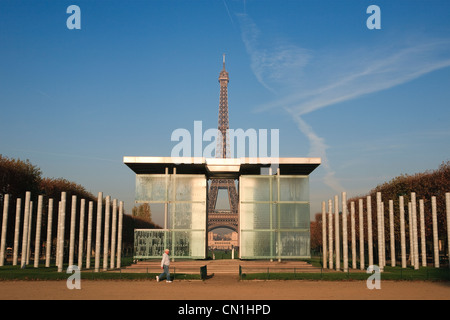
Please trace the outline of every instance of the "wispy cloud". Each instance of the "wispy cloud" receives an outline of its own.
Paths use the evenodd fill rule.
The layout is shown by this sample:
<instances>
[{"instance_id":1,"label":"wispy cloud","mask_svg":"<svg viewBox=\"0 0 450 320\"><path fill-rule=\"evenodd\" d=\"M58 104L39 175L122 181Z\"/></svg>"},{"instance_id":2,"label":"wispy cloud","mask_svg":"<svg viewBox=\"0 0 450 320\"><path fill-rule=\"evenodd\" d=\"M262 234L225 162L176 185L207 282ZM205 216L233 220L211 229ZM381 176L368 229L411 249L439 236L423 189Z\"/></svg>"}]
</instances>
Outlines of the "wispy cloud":
<instances>
[{"instance_id":1,"label":"wispy cloud","mask_svg":"<svg viewBox=\"0 0 450 320\"><path fill-rule=\"evenodd\" d=\"M339 104L365 95L394 87L412 80L436 70L450 66L450 39L434 40L426 39L422 41L397 41L393 46L370 47L346 49L347 51L332 50L333 54L306 49L292 43L274 44L261 39L262 35L253 20L246 14L238 15L241 28L242 39L251 60L251 68L258 81L268 90L281 97L259 107L257 111L263 111L278 108L289 113L297 124L299 129L310 141L310 156L320 156L326 173L323 181L334 190L339 191L343 189L336 177L327 158L327 146L324 139L318 135L304 120L304 116L319 109Z\"/></svg>"},{"instance_id":2,"label":"wispy cloud","mask_svg":"<svg viewBox=\"0 0 450 320\"><path fill-rule=\"evenodd\" d=\"M298 77L302 75L302 70L307 64L310 58L310 51L285 42L280 42L273 46L262 46L259 38L261 33L253 20L249 18L247 14L236 14L240 22L242 34L242 40L251 59L251 68L257 79L264 87L273 92L276 92L277 87L288 85L294 82Z\"/></svg>"},{"instance_id":3,"label":"wispy cloud","mask_svg":"<svg viewBox=\"0 0 450 320\"><path fill-rule=\"evenodd\" d=\"M300 115L304 115L322 108L353 99L371 93L385 90L418 78L430 72L450 66L450 40L439 40L416 44L411 44L398 48L387 48L375 50L368 48L359 52L362 58L358 59L354 54L350 53L331 58L319 55L315 56L307 82L302 83L302 90L298 92L293 92L283 98L261 107L260 111L278 107L289 109ZM320 74L320 79L314 76L315 68L317 64L329 70L329 75Z\"/></svg>"}]
</instances>

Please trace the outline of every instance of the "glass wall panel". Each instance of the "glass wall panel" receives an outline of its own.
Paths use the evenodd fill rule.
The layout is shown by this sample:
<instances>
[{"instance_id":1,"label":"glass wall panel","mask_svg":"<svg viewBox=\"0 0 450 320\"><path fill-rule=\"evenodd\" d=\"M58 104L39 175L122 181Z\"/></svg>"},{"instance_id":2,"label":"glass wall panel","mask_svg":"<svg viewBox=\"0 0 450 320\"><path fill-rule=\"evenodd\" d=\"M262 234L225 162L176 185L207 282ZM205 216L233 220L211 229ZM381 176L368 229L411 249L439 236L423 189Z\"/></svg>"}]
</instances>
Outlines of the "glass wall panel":
<instances>
[{"instance_id":1,"label":"glass wall panel","mask_svg":"<svg viewBox=\"0 0 450 320\"><path fill-rule=\"evenodd\" d=\"M163 175L136 175L136 184L135 199L137 202L152 201L166 201L166 195L168 180L169 176Z\"/></svg>"},{"instance_id":2,"label":"glass wall panel","mask_svg":"<svg viewBox=\"0 0 450 320\"><path fill-rule=\"evenodd\" d=\"M244 202L247 201L269 201L270 195L270 179L267 178L271 176L245 176L245 184L240 187L240 200Z\"/></svg>"},{"instance_id":3,"label":"glass wall panel","mask_svg":"<svg viewBox=\"0 0 450 320\"><path fill-rule=\"evenodd\" d=\"M172 242L171 247L172 255L176 257L186 257L190 256L190 247L192 244L190 240L190 232L188 231L171 231L173 244Z\"/></svg>"},{"instance_id":4,"label":"glass wall panel","mask_svg":"<svg viewBox=\"0 0 450 320\"><path fill-rule=\"evenodd\" d=\"M274 255L275 249L275 242L273 241L274 233L269 231L241 231L241 235L242 239L241 244L239 250L241 259L269 258Z\"/></svg>"},{"instance_id":5,"label":"glass wall panel","mask_svg":"<svg viewBox=\"0 0 450 320\"><path fill-rule=\"evenodd\" d=\"M242 203L240 207L240 221L241 229L271 229L274 225L274 219L275 215L270 210L272 206L270 203ZM270 219L272 215L272 220Z\"/></svg>"},{"instance_id":6,"label":"glass wall panel","mask_svg":"<svg viewBox=\"0 0 450 320\"><path fill-rule=\"evenodd\" d=\"M176 258L183 258L204 259L205 253L205 239L203 231L192 231L188 230L184 231L158 230L142 229L136 229L134 235L134 242L135 250L134 257L138 259L161 258L166 248L170 250L170 256Z\"/></svg>"},{"instance_id":7,"label":"glass wall panel","mask_svg":"<svg viewBox=\"0 0 450 320\"><path fill-rule=\"evenodd\" d=\"M171 257L179 257L201 259L206 258L206 184L206 175L169 175L137 175L136 186L136 201L143 202L149 202L151 206L157 205L167 209L168 229L160 230L135 230L135 258L160 258L165 248L171 249Z\"/></svg>"},{"instance_id":8,"label":"glass wall panel","mask_svg":"<svg viewBox=\"0 0 450 320\"><path fill-rule=\"evenodd\" d=\"M205 231L203 230L193 230L187 232L188 238L190 244L189 247L188 256L189 258L198 259L202 259L206 258L205 253L206 255L206 242Z\"/></svg>"},{"instance_id":9,"label":"glass wall panel","mask_svg":"<svg viewBox=\"0 0 450 320\"><path fill-rule=\"evenodd\" d=\"M197 202L187 202L179 203L175 202L170 204L169 205L170 218L169 229L206 229L206 207L205 203Z\"/></svg>"},{"instance_id":10,"label":"glass wall panel","mask_svg":"<svg viewBox=\"0 0 450 320\"><path fill-rule=\"evenodd\" d=\"M286 177L280 176L280 201L304 201L309 202L309 181L308 177ZM277 198L274 193L274 199L278 199Z\"/></svg>"},{"instance_id":11,"label":"glass wall panel","mask_svg":"<svg viewBox=\"0 0 450 320\"><path fill-rule=\"evenodd\" d=\"M290 257L305 257L310 256L310 236L309 232L280 232L280 242L281 240L280 253L281 257L287 258Z\"/></svg>"},{"instance_id":12,"label":"glass wall panel","mask_svg":"<svg viewBox=\"0 0 450 320\"><path fill-rule=\"evenodd\" d=\"M206 201L206 176L190 175L171 175L171 187L169 190L169 201ZM173 193L175 189L175 199Z\"/></svg>"},{"instance_id":13,"label":"glass wall panel","mask_svg":"<svg viewBox=\"0 0 450 320\"><path fill-rule=\"evenodd\" d=\"M310 257L309 231L310 227L309 190L308 177L300 176L240 176L240 257L244 259L302 258Z\"/></svg>"},{"instance_id":14,"label":"glass wall panel","mask_svg":"<svg viewBox=\"0 0 450 320\"><path fill-rule=\"evenodd\" d=\"M279 229L309 229L310 218L309 217L310 209L308 203L280 203L274 206L279 206Z\"/></svg>"},{"instance_id":15,"label":"glass wall panel","mask_svg":"<svg viewBox=\"0 0 450 320\"><path fill-rule=\"evenodd\" d=\"M167 243L167 231L159 230L155 230L141 229L139 230L135 230L134 235L134 257L139 259L143 258L154 257L161 257L166 247Z\"/></svg>"},{"instance_id":16,"label":"glass wall panel","mask_svg":"<svg viewBox=\"0 0 450 320\"><path fill-rule=\"evenodd\" d=\"M169 206L170 218L169 229L192 229L192 203L171 203Z\"/></svg>"}]
</instances>

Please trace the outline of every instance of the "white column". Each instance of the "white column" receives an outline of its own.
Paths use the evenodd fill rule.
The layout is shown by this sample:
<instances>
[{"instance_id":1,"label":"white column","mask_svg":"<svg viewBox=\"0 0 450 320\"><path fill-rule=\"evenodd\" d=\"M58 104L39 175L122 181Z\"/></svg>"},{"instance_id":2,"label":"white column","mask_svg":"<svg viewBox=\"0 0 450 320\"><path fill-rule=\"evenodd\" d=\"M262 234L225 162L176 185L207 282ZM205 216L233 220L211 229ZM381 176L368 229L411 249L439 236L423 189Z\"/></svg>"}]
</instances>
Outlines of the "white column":
<instances>
[{"instance_id":1,"label":"white column","mask_svg":"<svg viewBox=\"0 0 450 320\"><path fill-rule=\"evenodd\" d=\"M80 218L79 227L78 256L78 267L80 271L82 268L83 254L84 234L84 230L85 210L85 199L81 199L80 204Z\"/></svg>"},{"instance_id":2,"label":"white column","mask_svg":"<svg viewBox=\"0 0 450 320\"><path fill-rule=\"evenodd\" d=\"M74 258L74 252L75 234L76 214L77 195L73 195L72 197L71 208L71 217L69 245L69 266L73 266Z\"/></svg>"},{"instance_id":3,"label":"white column","mask_svg":"<svg viewBox=\"0 0 450 320\"><path fill-rule=\"evenodd\" d=\"M92 248L92 226L93 206L93 201L89 201L88 216L88 225L87 236L86 255L86 269L90 269L91 252Z\"/></svg>"},{"instance_id":4,"label":"white column","mask_svg":"<svg viewBox=\"0 0 450 320\"><path fill-rule=\"evenodd\" d=\"M389 212L390 232L390 244L391 262L391 266L394 267L396 266L395 247L395 241L394 222L394 205L393 200L389 200Z\"/></svg>"},{"instance_id":5,"label":"white column","mask_svg":"<svg viewBox=\"0 0 450 320\"><path fill-rule=\"evenodd\" d=\"M426 255L426 244L425 225L424 206L424 200L420 198L419 203L420 221L421 241L421 248L422 262L422 266L425 267L427 266Z\"/></svg>"},{"instance_id":6,"label":"white column","mask_svg":"<svg viewBox=\"0 0 450 320\"><path fill-rule=\"evenodd\" d=\"M277 171L277 199L280 200L280 185L279 181L280 169L278 166ZM173 168L172 183L172 190L176 190L176 167ZM175 210L170 210L173 212L171 212L169 224L173 224L174 218L176 214ZM280 232L278 232L277 247L278 248L280 248L281 241L280 240ZM171 247L171 252L175 252L175 241L172 241ZM174 191L172 194L172 200L175 201L176 199L176 194ZM277 225L279 226L280 222L280 216L278 213L278 221ZM175 260L174 255L172 255L172 263ZM174 233L172 230L172 239L174 239ZM278 250L279 254L277 255L281 255L281 250ZM271 195L273 195L272 192Z\"/></svg>"},{"instance_id":7,"label":"white column","mask_svg":"<svg viewBox=\"0 0 450 320\"><path fill-rule=\"evenodd\" d=\"M43 196L39 194L38 199L38 206L37 213L36 230L35 241L34 262L34 268L38 268L39 266L40 250L41 234L42 214L43 200Z\"/></svg>"},{"instance_id":8,"label":"white column","mask_svg":"<svg viewBox=\"0 0 450 320\"><path fill-rule=\"evenodd\" d=\"M399 196L399 200L400 220L400 226L401 246L401 254L402 268L406 268L406 246L405 225L405 221L404 202L404 198L403 196Z\"/></svg>"},{"instance_id":9,"label":"white column","mask_svg":"<svg viewBox=\"0 0 450 320\"><path fill-rule=\"evenodd\" d=\"M32 221L33 205L33 201L30 201L29 210L29 217L28 228L27 247L26 265L30 264L29 263L30 256L31 250L30 251L31 243L31 231Z\"/></svg>"},{"instance_id":10,"label":"white column","mask_svg":"<svg viewBox=\"0 0 450 320\"><path fill-rule=\"evenodd\" d=\"M58 266L59 266L59 259L60 243L61 225L61 210L62 212L61 205L61 201L58 201L58 211L57 230L56 249L55 265Z\"/></svg>"},{"instance_id":11,"label":"white column","mask_svg":"<svg viewBox=\"0 0 450 320\"><path fill-rule=\"evenodd\" d=\"M166 201L164 203L164 229L168 229L168 202ZM165 181L166 199L168 198L168 192L169 188L168 186L169 180L168 167L166 167L165 170ZM270 184L270 187L272 187L272 181ZM271 168L268 169L271 171Z\"/></svg>"},{"instance_id":12,"label":"white column","mask_svg":"<svg viewBox=\"0 0 450 320\"><path fill-rule=\"evenodd\" d=\"M328 258L328 265L329 269L333 269L333 216L332 205L332 201L330 198L328 201L328 233L328 247L329 251Z\"/></svg>"},{"instance_id":13,"label":"white column","mask_svg":"<svg viewBox=\"0 0 450 320\"><path fill-rule=\"evenodd\" d=\"M365 260L364 241L364 227L363 208L363 199L359 199L359 234L360 254L360 269L364 271L365 265Z\"/></svg>"},{"instance_id":14,"label":"white column","mask_svg":"<svg viewBox=\"0 0 450 320\"><path fill-rule=\"evenodd\" d=\"M47 227L47 231L46 252L46 267L50 267L51 254L52 244L52 224L53 206L54 200L50 198L49 201L48 208Z\"/></svg>"},{"instance_id":15,"label":"white column","mask_svg":"<svg viewBox=\"0 0 450 320\"><path fill-rule=\"evenodd\" d=\"M450 261L450 193L446 193L445 195L446 199L446 209L447 227L447 235L448 245L447 247L448 251L448 256ZM449 262L449 266L450 268L450 264Z\"/></svg>"},{"instance_id":16,"label":"white column","mask_svg":"<svg viewBox=\"0 0 450 320\"><path fill-rule=\"evenodd\" d=\"M327 245L326 240L327 242L326 220L326 204L324 200L322 203L322 254L323 268L327 268Z\"/></svg>"},{"instance_id":17,"label":"white column","mask_svg":"<svg viewBox=\"0 0 450 320\"><path fill-rule=\"evenodd\" d=\"M102 213L102 209L103 193L99 191L98 196L97 209L96 230L96 237L95 258L95 272L99 272L100 260L101 240L101 233Z\"/></svg>"},{"instance_id":18,"label":"white column","mask_svg":"<svg viewBox=\"0 0 450 320\"><path fill-rule=\"evenodd\" d=\"M432 216L433 234L433 238L434 258L434 262L435 268L440 268L439 257L438 234L437 212L436 199L434 195L431 199L432 205Z\"/></svg>"},{"instance_id":19,"label":"white column","mask_svg":"<svg viewBox=\"0 0 450 320\"><path fill-rule=\"evenodd\" d=\"M348 271L348 218L347 220L348 214L348 210L347 203L346 192L342 192L342 211L343 231L343 271L346 272Z\"/></svg>"},{"instance_id":20,"label":"white column","mask_svg":"<svg viewBox=\"0 0 450 320\"><path fill-rule=\"evenodd\" d=\"M114 269L115 265L116 242L116 238L117 218L117 199L113 199L112 219L111 241L111 248L110 267L112 269Z\"/></svg>"},{"instance_id":21,"label":"white column","mask_svg":"<svg viewBox=\"0 0 450 320\"><path fill-rule=\"evenodd\" d=\"M414 246L413 227L412 208L412 204L410 201L408 204L408 209L409 221L408 225L409 229L409 234L410 254L410 262L411 266L414 266L414 260L415 262L414 253Z\"/></svg>"},{"instance_id":22,"label":"white column","mask_svg":"<svg viewBox=\"0 0 450 320\"><path fill-rule=\"evenodd\" d=\"M380 270L381 271L383 271L383 254L382 235L382 221L381 214L382 216L381 209L382 211L381 204L381 192L377 192L377 225L378 245L378 262Z\"/></svg>"},{"instance_id":23,"label":"white column","mask_svg":"<svg viewBox=\"0 0 450 320\"><path fill-rule=\"evenodd\" d=\"M335 206L335 248L336 256L335 260L336 264L336 270L339 271L340 269L340 242L339 235L340 231L339 222L339 203L337 194L334 198Z\"/></svg>"},{"instance_id":24,"label":"white column","mask_svg":"<svg viewBox=\"0 0 450 320\"><path fill-rule=\"evenodd\" d=\"M4 265L6 241L7 226L9 203L9 194L5 194L4 197L3 217L2 220L2 229L0 245L0 266Z\"/></svg>"},{"instance_id":25,"label":"white column","mask_svg":"<svg viewBox=\"0 0 450 320\"><path fill-rule=\"evenodd\" d=\"M21 198L17 198L16 203L16 214L15 225L14 240L13 259L13 266L16 266L18 262L18 258L19 240L20 227L21 209Z\"/></svg>"},{"instance_id":26,"label":"white column","mask_svg":"<svg viewBox=\"0 0 450 320\"><path fill-rule=\"evenodd\" d=\"M108 267L108 261L109 241L109 230L110 210L111 200L110 196L106 196L105 215L105 224L104 239L104 243L103 264L103 271L107 271Z\"/></svg>"},{"instance_id":27,"label":"white column","mask_svg":"<svg viewBox=\"0 0 450 320\"><path fill-rule=\"evenodd\" d=\"M386 267L386 246L385 227L385 214L384 203L382 200L381 205L381 223L382 229L381 227L382 237L382 242L381 240L382 248L382 261L383 269L385 265Z\"/></svg>"},{"instance_id":28,"label":"white column","mask_svg":"<svg viewBox=\"0 0 450 320\"><path fill-rule=\"evenodd\" d=\"M66 192L62 192L61 195L61 216L60 235L59 250L59 254L58 261L59 259L58 268L58 272L62 272L63 270L64 254L65 231L65 225L66 205Z\"/></svg>"},{"instance_id":29,"label":"white column","mask_svg":"<svg viewBox=\"0 0 450 320\"><path fill-rule=\"evenodd\" d=\"M119 268L121 267L121 262L122 242L122 238L123 218L123 211L124 203L125 202L121 201L119 203L119 207L118 226L118 230L117 249L117 260L116 267Z\"/></svg>"},{"instance_id":30,"label":"white column","mask_svg":"<svg viewBox=\"0 0 450 320\"><path fill-rule=\"evenodd\" d=\"M368 265L372 267L374 263L373 260L373 239L372 220L372 211L371 200L371 196L367 196L367 211L368 231L368 256L369 261Z\"/></svg>"},{"instance_id":31,"label":"white column","mask_svg":"<svg viewBox=\"0 0 450 320\"><path fill-rule=\"evenodd\" d=\"M27 191L26 193L24 207L24 222L23 226L22 243L21 262L21 266L23 269L26 265L27 250L28 236L28 224L29 218L30 202L31 192Z\"/></svg>"},{"instance_id":32,"label":"white column","mask_svg":"<svg viewBox=\"0 0 450 320\"><path fill-rule=\"evenodd\" d=\"M355 269L356 269L356 239L355 220L355 203L353 202L351 202L351 238L352 258L352 268Z\"/></svg>"},{"instance_id":33,"label":"white column","mask_svg":"<svg viewBox=\"0 0 450 320\"><path fill-rule=\"evenodd\" d=\"M411 194L412 211L413 227L413 232L414 252L414 259L415 257L414 263L414 267L416 270L419 269L419 254L418 237L417 216L417 208L416 195L413 191Z\"/></svg>"},{"instance_id":34,"label":"white column","mask_svg":"<svg viewBox=\"0 0 450 320\"><path fill-rule=\"evenodd\" d=\"M276 184L277 188L277 200L279 201L281 200L280 179L280 169L278 166L277 171L277 176L276 174L277 182ZM277 232L277 238L278 258L278 262L281 262L281 250L282 246L281 237L281 232ZM281 227L280 209L278 209L277 218L277 224L278 228L282 228ZM174 181L174 185L173 190L176 190L176 184ZM176 170L176 166L174 169L174 175L175 177ZM174 200L176 199L175 192L174 194ZM174 240L171 245L174 246ZM280 208L280 206L278 203L277 207ZM176 215L172 215L173 219ZM274 193L270 192L271 196Z\"/></svg>"}]
</instances>

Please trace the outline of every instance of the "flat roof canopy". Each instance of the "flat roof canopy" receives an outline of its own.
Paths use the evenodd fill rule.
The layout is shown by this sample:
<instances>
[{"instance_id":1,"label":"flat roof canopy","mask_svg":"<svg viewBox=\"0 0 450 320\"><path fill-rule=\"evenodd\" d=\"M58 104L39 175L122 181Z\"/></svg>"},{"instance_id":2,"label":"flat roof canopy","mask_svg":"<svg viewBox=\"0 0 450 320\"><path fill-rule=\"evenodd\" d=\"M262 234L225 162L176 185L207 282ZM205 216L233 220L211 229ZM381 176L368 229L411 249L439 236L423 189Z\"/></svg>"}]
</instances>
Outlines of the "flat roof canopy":
<instances>
[{"instance_id":1,"label":"flat roof canopy","mask_svg":"<svg viewBox=\"0 0 450 320\"><path fill-rule=\"evenodd\" d=\"M218 158L184 157L133 157L125 156L122 161L132 170L137 174L164 174L167 167L171 174L176 167L176 174L203 174L210 178L228 178L237 179L241 175L259 175L261 172L261 168L268 168L272 165L278 164L281 175L308 175L321 164L321 158Z\"/></svg>"}]
</instances>

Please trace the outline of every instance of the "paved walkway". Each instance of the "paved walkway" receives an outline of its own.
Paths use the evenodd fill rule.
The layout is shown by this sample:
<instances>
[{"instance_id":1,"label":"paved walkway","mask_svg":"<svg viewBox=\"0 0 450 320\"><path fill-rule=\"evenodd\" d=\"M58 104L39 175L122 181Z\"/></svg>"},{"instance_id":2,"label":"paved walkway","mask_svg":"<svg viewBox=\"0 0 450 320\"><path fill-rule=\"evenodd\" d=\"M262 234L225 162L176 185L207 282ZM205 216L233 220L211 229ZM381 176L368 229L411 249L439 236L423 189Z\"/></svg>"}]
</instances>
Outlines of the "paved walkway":
<instances>
[{"instance_id":1,"label":"paved walkway","mask_svg":"<svg viewBox=\"0 0 450 320\"><path fill-rule=\"evenodd\" d=\"M91 280L81 280L81 290L69 290L66 285L66 281L0 281L0 300L28 299L49 300L59 300L63 299L76 300L129 299L162 300L182 300L181 304L188 303L183 300L223 300L223 304L231 304L233 300L269 300L354 299L372 299L393 300L422 299L430 300L441 299L450 300L450 286L448 282L382 281L380 290L368 290L365 281L304 281L300 280L284 281L238 281L236 277L223 275L207 281L177 280L171 283L151 281L121 280L109 280L105 281ZM175 307L173 306L165 310L172 313ZM278 314L274 307L273 314Z\"/></svg>"}]
</instances>

